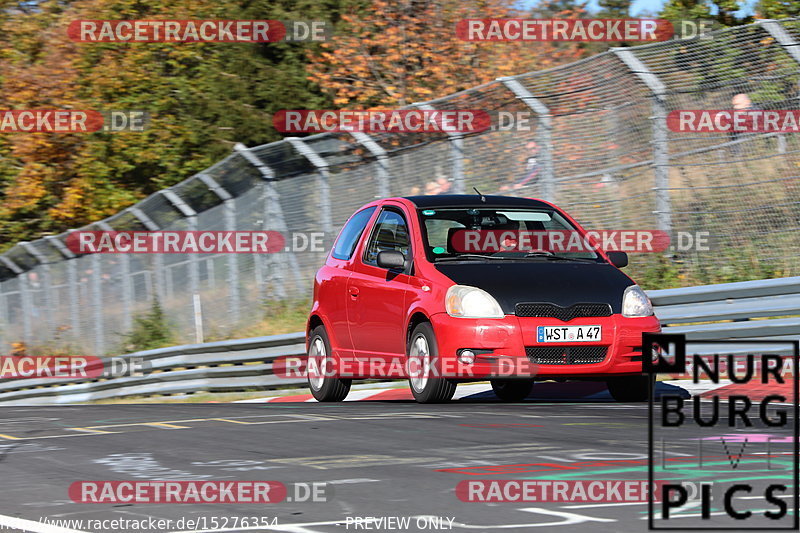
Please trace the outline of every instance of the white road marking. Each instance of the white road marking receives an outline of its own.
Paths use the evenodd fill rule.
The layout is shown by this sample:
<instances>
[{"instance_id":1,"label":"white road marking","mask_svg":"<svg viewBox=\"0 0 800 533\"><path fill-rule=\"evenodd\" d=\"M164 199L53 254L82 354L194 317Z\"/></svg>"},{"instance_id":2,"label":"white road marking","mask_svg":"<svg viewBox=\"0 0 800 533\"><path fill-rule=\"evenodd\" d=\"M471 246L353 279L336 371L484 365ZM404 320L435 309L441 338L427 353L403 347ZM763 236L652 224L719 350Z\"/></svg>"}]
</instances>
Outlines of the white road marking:
<instances>
[{"instance_id":1,"label":"white road marking","mask_svg":"<svg viewBox=\"0 0 800 533\"><path fill-rule=\"evenodd\" d=\"M629 502L607 503L590 504L572 505L562 506L562 508L571 509L598 508L612 507L621 506L640 505L649 503L646 500L641 502Z\"/></svg>"},{"instance_id":2,"label":"white road marking","mask_svg":"<svg viewBox=\"0 0 800 533\"><path fill-rule=\"evenodd\" d=\"M562 518L561 521L541 523L508 524L494 525L476 525L454 522L453 526L465 529L478 529L482 530L491 529L506 529L536 527L546 527L572 525L588 522L602 522L606 523L618 521L615 519L601 518L541 508L532 507L530 508L522 508L516 510L527 512Z\"/></svg>"},{"instance_id":3,"label":"white road marking","mask_svg":"<svg viewBox=\"0 0 800 533\"><path fill-rule=\"evenodd\" d=\"M380 482L381 480L374 479L368 478L352 478L348 479L341 479L335 480L323 481L323 483L332 484L336 485L337 484L356 484L374 482Z\"/></svg>"}]
</instances>

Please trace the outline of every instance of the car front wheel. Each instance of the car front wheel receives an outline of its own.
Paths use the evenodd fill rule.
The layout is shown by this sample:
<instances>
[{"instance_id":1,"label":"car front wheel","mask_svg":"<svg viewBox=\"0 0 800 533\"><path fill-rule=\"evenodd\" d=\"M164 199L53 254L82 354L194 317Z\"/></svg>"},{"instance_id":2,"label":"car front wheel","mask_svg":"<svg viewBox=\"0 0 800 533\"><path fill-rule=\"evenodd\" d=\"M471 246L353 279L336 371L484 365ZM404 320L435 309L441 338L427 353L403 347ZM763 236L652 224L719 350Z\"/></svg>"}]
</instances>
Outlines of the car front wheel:
<instances>
[{"instance_id":1,"label":"car front wheel","mask_svg":"<svg viewBox=\"0 0 800 533\"><path fill-rule=\"evenodd\" d=\"M352 380L335 377L335 366L329 340L324 326L318 326L312 330L308 343L307 376L309 387L314 398L320 402L335 402L344 400L350 389Z\"/></svg>"},{"instance_id":2,"label":"car front wheel","mask_svg":"<svg viewBox=\"0 0 800 533\"><path fill-rule=\"evenodd\" d=\"M516 402L523 401L531 392L533 385L533 380L525 379L507 379L503 380L491 380L491 386L496 396L503 401L512 402Z\"/></svg>"},{"instance_id":3,"label":"car front wheel","mask_svg":"<svg viewBox=\"0 0 800 533\"><path fill-rule=\"evenodd\" d=\"M606 381L609 392L614 399L619 402L642 402L647 401L651 384L652 383L654 387L655 375L646 375L612 378Z\"/></svg>"},{"instance_id":4,"label":"car front wheel","mask_svg":"<svg viewBox=\"0 0 800 533\"><path fill-rule=\"evenodd\" d=\"M449 401L454 395L456 388L456 383L437 376L439 367L437 346L432 326L428 323L421 323L415 327L411 334L407 350L409 381L412 393L418 403L439 403Z\"/></svg>"}]
</instances>

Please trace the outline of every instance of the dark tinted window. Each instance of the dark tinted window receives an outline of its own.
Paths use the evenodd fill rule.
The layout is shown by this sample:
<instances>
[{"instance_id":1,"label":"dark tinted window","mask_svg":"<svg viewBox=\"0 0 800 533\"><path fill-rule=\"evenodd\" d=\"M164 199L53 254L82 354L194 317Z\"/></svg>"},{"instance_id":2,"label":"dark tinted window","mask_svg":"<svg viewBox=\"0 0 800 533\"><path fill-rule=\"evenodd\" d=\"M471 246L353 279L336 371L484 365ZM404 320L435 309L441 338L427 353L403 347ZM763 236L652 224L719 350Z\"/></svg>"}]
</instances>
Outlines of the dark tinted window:
<instances>
[{"instance_id":1,"label":"dark tinted window","mask_svg":"<svg viewBox=\"0 0 800 533\"><path fill-rule=\"evenodd\" d=\"M336 259L346 260L350 259L365 228L376 208L377 207L370 207L359 212L352 216L340 233L333 250L332 255Z\"/></svg>"},{"instance_id":2,"label":"dark tinted window","mask_svg":"<svg viewBox=\"0 0 800 533\"><path fill-rule=\"evenodd\" d=\"M377 256L379 252L386 251L399 251L408 257L410 241L407 223L401 214L395 211L387 210L382 211L377 220L364 257L364 263L373 265L377 265Z\"/></svg>"}]
</instances>

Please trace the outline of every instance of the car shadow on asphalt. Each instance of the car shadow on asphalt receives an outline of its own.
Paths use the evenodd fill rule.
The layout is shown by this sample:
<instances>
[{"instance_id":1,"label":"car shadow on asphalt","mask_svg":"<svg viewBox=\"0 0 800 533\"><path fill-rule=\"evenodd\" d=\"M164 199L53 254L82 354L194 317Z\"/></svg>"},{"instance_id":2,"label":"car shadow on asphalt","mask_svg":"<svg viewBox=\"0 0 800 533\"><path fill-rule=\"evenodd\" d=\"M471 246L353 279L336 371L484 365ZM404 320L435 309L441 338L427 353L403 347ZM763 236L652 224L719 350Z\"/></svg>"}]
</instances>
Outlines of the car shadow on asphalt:
<instances>
[{"instance_id":1,"label":"car shadow on asphalt","mask_svg":"<svg viewBox=\"0 0 800 533\"><path fill-rule=\"evenodd\" d=\"M601 382L578 381L572 382L537 382L525 402L575 402L598 403L618 403L611 396L605 383ZM361 401L400 403L413 403L414 401L409 390L405 389L395 389L369 399ZM458 403L483 403L492 402L505 403L498 399L487 384L487 390L462 397L451 401ZM658 399L663 395L678 395L685 399L691 397L690 393L682 387L663 382L656 382L656 386L654 399Z\"/></svg>"}]
</instances>

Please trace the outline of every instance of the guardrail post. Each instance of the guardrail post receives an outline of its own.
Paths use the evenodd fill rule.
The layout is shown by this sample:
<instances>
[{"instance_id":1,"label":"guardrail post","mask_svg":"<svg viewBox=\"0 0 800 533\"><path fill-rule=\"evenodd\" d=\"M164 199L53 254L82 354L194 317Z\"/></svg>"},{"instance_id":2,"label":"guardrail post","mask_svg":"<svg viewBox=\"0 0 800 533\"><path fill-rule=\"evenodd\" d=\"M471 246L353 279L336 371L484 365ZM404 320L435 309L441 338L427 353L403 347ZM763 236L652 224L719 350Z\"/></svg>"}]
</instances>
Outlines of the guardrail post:
<instances>
[{"instance_id":1,"label":"guardrail post","mask_svg":"<svg viewBox=\"0 0 800 533\"><path fill-rule=\"evenodd\" d=\"M555 173L553 157L552 127L552 116L548 107L538 99L520 82L514 77L497 78L502 84L514 94L516 98L522 102L537 115L539 123L536 134L537 143L539 147L537 157L542 161L542 170L540 179L542 199L552 202L556 202L556 194Z\"/></svg>"},{"instance_id":2,"label":"guardrail post","mask_svg":"<svg viewBox=\"0 0 800 533\"><path fill-rule=\"evenodd\" d=\"M464 194L465 190L465 185L463 163L464 156L463 149L463 133L457 132L446 132L450 141L451 151L451 166L453 178L453 192L456 194ZM427 103L414 103L411 105L421 110L428 111L435 111L434 107Z\"/></svg>"},{"instance_id":3,"label":"guardrail post","mask_svg":"<svg viewBox=\"0 0 800 533\"><path fill-rule=\"evenodd\" d=\"M52 281L50 267L45 257L29 242L21 241L18 244L39 263L41 271L40 285L44 292L45 305L46 309L44 313L43 324L47 331L38 339L43 342L49 340L49 336L53 334L55 330L54 319L54 302L52 294Z\"/></svg>"},{"instance_id":4,"label":"guardrail post","mask_svg":"<svg viewBox=\"0 0 800 533\"><path fill-rule=\"evenodd\" d=\"M31 343L32 334L31 321L31 310L27 292L25 272L16 264L4 255L0 255L0 261L17 276L22 310L23 336L23 341L27 344Z\"/></svg>"},{"instance_id":5,"label":"guardrail post","mask_svg":"<svg viewBox=\"0 0 800 533\"><path fill-rule=\"evenodd\" d=\"M669 188L669 157L668 132L666 122L667 115L666 98L666 86L646 65L627 48L611 48L612 52L627 66L629 70L639 78L652 93L653 157L655 180L655 212L657 229L672 235L672 212Z\"/></svg>"},{"instance_id":6,"label":"guardrail post","mask_svg":"<svg viewBox=\"0 0 800 533\"><path fill-rule=\"evenodd\" d=\"M375 141L367 134L362 132L350 132L351 136L360 144L370 152L376 158L377 166L377 198L384 198L390 196L390 188L389 184L390 176L387 152Z\"/></svg>"},{"instance_id":7,"label":"guardrail post","mask_svg":"<svg viewBox=\"0 0 800 533\"><path fill-rule=\"evenodd\" d=\"M166 294L164 274L164 268L163 257L161 253L153 255L153 261L152 265L156 299L164 306L166 301ZM143 224L148 231L160 231L159 226L143 212L138 208L134 206L127 209L127 211Z\"/></svg>"},{"instance_id":8,"label":"guardrail post","mask_svg":"<svg viewBox=\"0 0 800 533\"><path fill-rule=\"evenodd\" d=\"M47 236L43 238L60 253L66 259L67 275L67 286L69 301L69 311L71 335L76 341L80 336L80 308L78 300L77 274L76 261L75 262L76 255L67 246L54 236ZM69 230L70 232L75 230Z\"/></svg>"},{"instance_id":9,"label":"guardrail post","mask_svg":"<svg viewBox=\"0 0 800 533\"><path fill-rule=\"evenodd\" d=\"M232 325L238 325L240 318L240 296L239 277L238 254L227 254L227 282L229 293L229 312ZM232 195L218 184L210 175L200 173L198 177L223 203L223 213L225 230L231 232L236 230L236 206Z\"/></svg>"}]
</instances>

